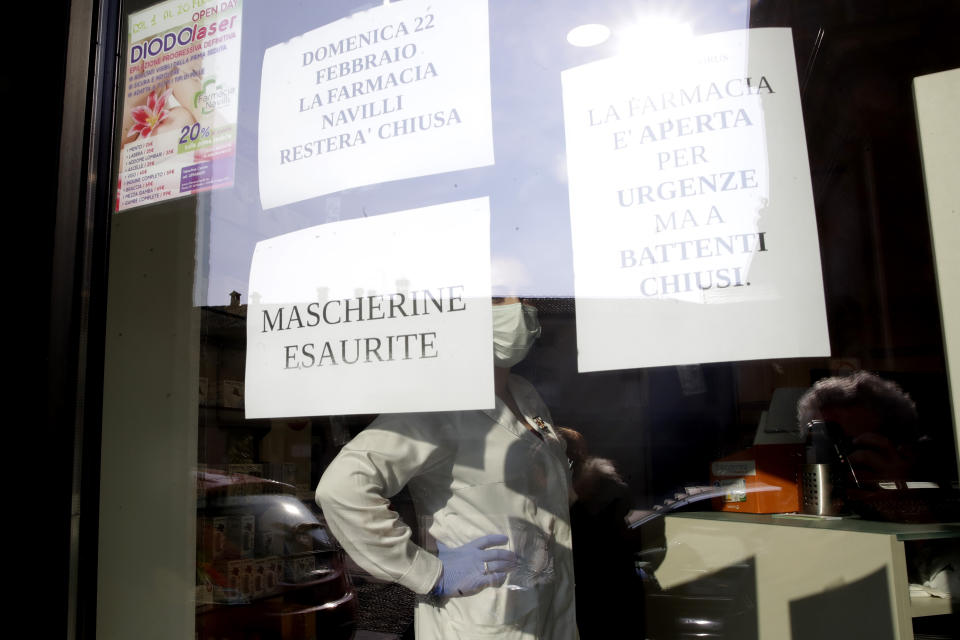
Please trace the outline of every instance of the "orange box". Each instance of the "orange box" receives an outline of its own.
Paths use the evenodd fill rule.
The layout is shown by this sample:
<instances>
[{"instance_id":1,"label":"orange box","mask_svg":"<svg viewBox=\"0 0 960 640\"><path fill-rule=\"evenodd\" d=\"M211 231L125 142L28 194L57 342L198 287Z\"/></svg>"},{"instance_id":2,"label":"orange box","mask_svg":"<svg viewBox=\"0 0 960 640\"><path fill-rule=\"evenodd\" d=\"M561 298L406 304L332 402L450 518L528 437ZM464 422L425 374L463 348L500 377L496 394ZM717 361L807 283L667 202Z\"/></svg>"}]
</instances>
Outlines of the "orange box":
<instances>
[{"instance_id":1,"label":"orange box","mask_svg":"<svg viewBox=\"0 0 960 640\"><path fill-rule=\"evenodd\" d=\"M786 513L799 511L800 505L797 476L803 453L802 444L768 444L753 446L711 463L711 485L725 491L724 495L713 498L713 510L750 513Z\"/></svg>"}]
</instances>

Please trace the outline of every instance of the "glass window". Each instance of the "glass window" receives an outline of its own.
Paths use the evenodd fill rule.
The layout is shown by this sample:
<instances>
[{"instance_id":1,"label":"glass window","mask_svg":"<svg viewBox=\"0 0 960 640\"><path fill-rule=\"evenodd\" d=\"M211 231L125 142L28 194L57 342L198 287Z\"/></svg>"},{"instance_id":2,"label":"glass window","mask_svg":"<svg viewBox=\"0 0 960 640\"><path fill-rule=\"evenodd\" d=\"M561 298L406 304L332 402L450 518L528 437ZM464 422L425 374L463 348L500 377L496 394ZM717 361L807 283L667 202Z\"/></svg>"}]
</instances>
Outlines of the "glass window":
<instances>
[{"instance_id":1,"label":"glass window","mask_svg":"<svg viewBox=\"0 0 960 640\"><path fill-rule=\"evenodd\" d=\"M98 635L125 638L148 628L165 637L227 638L684 637L898 637L942 632L959 597L956 395L947 376L956 324L948 255L958 230L949 228L957 130L949 107L959 84L952 3L630 2L561 3L433 0L245 3L240 0L124 2L115 139L117 197L112 215L102 447Z\"/></svg>"}]
</instances>

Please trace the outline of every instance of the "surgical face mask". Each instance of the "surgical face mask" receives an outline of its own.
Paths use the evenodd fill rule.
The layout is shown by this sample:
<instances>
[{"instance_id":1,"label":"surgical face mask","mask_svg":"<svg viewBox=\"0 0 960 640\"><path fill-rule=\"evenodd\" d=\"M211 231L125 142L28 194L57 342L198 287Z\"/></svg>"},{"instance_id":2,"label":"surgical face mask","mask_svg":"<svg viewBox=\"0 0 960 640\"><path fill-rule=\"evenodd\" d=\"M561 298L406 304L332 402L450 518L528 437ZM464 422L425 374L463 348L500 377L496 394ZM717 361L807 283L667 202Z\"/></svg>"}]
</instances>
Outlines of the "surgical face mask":
<instances>
[{"instance_id":1,"label":"surgical face mask","mask_svg":"<svg viewBox=\"0 0 960 640\"><path fill-rule=\"evenodd\" d=\"M524 358L541 331L536 308L519 303L492 306L493 316L493 332L494 362L496 367L507 368L512 367Z\"/></svg>"}]
</instances>

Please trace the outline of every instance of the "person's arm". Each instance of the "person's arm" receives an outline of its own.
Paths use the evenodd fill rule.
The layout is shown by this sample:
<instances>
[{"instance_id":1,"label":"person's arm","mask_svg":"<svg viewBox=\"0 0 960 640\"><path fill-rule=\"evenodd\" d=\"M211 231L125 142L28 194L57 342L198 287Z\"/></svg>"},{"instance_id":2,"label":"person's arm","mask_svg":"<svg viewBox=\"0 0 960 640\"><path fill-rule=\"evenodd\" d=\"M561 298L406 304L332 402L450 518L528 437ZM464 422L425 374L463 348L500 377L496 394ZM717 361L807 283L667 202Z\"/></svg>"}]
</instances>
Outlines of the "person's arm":
<instances>
[{"instance_id":1,"label":"person's arm","mask_svg":"<svg viewBox=\"0 0 960 640\"><path fill-rule=\"evenodd\" d=\"M326 470L316 489L316 498L332 531L351 558L361 567L378 578L397 582L420 594L429 593L439 581L442 569L441 560L412 542L410 529L389 506L389 499L403 488L411 478L443 461L447 448L443 445L444 431L441 425L418 425L413 423L424 416L403 416L378 421L347 444Z\"/></svg>"}]
</instances>

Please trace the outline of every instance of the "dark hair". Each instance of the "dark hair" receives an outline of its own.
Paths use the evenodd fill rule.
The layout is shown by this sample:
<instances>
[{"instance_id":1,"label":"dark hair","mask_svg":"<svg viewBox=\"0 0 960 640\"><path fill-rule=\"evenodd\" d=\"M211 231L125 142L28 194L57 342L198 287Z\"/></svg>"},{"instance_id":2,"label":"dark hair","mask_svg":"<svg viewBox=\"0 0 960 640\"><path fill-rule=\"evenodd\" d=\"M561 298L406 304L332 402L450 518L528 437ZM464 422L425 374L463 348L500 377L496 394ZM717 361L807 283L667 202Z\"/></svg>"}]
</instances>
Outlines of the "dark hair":
<instances>
[{"instance_id":1,"label":"dark hair","mask_svg":"<svg viewBox=\"0 0 960 640\"><path fill-rule=\"evenodd\" d=\"M917 427L918 419L915 403L897 384L865 371L858 371L848 376L825 378L814 384L798 401L797 410L798 421L801 430L805 430L809 421L820 416L824 408L862 407L873 411L884 435L902 440L913 436Z\"/></svg>"}]
</instances>

